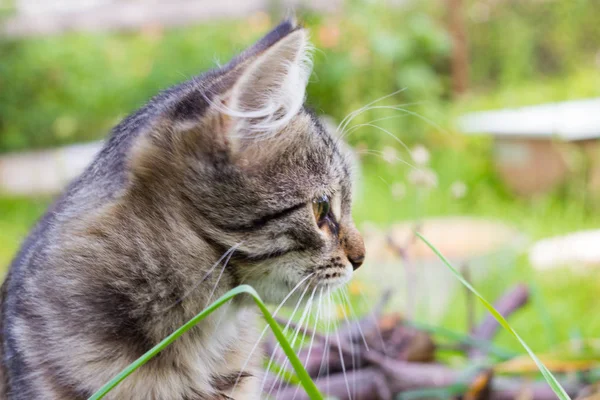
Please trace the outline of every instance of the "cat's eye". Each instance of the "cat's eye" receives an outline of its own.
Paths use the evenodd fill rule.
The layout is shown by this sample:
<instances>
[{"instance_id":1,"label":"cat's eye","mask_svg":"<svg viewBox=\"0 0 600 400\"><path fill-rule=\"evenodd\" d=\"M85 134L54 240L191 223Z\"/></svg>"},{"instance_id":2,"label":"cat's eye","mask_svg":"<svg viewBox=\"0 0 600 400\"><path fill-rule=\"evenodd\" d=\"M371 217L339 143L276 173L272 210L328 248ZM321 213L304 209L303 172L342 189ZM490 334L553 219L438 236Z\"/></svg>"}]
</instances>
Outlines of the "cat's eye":
<instances>
[{"instance_id":1,"label":"cat's eye","mask_svg":"<svg viewBox=\"0 0 600 400\"><path fill-rule=\"evenodd\" d=\"M313 201L313 210L315 218L318 224L323 222L330 212L331 207L329 198L327 196L323 196Z\"/></svg>"}]
</instances>

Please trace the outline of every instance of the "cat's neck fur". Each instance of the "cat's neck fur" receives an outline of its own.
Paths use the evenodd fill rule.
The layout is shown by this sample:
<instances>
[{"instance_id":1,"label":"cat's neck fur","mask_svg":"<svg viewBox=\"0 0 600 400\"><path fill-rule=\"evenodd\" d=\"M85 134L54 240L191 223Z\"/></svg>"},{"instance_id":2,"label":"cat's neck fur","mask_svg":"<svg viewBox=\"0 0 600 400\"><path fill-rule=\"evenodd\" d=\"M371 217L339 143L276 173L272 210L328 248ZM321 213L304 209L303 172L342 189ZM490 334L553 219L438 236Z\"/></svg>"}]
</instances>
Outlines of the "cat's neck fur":
<instances>
[{"instance_id":1,"label":"cat's neck fur","mask_svg":"<svg viewBox=\"0 0 600 400\"><path fill-rule=\"evenodd\" d=\"M177 205L182 203L168 197L144 197L138 192L133 195L126 195L110 203L84 219L76 219L67 224L61 247L49 252L48 261L61 271L60 276L71 276L91 282L107 282L104 277L111 276L111 289L101 285L97 289L116 294L115 302L108 300L104 315L98 314L97 304L90 303L89 307L95 307L94 325L114 323L117 335L131 335L119 340L130 344L123 354L123 368L187 321L236 284L228 268L224 268L227 258L218 263L223 253L206 241L190 223L184 208ZM212 315L167 349L143 371L144 376L133 377L116 389L113 398L178 398L176 391L195 391L205 393L228 389L229 382L216 382L224 377L238 377L256 338L254 327L255 311L238 301L234 301ZM92 384L107 380L119 371L96 371L91 363L80 367L89 373L77 372L83 383ZM171 379L161 379L162 386L154 383L153 371L159 374L166 369L159 367L167 362L177 364L179 372L189 379L188 385L181 381L181 376ZM95 349L99 354L110 350L106 338L102 338L100 347ZM251 361L244 371L244 375L254 374ZM143 397L144 387L152 388L153 392ZM118 331L129 325L136 326L130 331ZM128 302L119 307L119 295ZM128 269L118 268L126 259ZM241 387L250 384L246 378Z\"/></svg>"}]
</instances>

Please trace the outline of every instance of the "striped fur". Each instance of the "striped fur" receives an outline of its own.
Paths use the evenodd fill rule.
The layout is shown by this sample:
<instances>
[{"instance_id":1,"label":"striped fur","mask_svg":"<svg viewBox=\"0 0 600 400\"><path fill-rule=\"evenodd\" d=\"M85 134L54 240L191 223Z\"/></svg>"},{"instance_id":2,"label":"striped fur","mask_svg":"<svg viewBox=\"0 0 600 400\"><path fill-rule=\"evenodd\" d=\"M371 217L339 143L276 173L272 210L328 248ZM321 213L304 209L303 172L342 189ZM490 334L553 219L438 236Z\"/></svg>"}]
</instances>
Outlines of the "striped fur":
<instances>
[{"instance_id":1,"label":"striped fur","mask_svg":"<svg viewBox=\"0 0 600 400\"><path fill-rule=\"evenodd\" d=\"M307 32L287 20L223 68L211 71L163 92L116 127L97 158L46 213L23 244L2 287L0 399L85 399L126 366L222 294L241 283L252 284L266 301L279 302L300 280L313 273L309 286L335 286L347 281L353 271L349 260L361 260L365 249L350 217L350 167L347 154L313 114L302 106L306 80ZM107 398L114 399L257 399L257 357L251 359L235 392L231 393L232 376L238 376L256 339L255 312L248 299L240 298L218 311L120 384ZM323 226L316 225L311 202L326 193L340 203L335 217Z\"/></svg>"}]
</instances>

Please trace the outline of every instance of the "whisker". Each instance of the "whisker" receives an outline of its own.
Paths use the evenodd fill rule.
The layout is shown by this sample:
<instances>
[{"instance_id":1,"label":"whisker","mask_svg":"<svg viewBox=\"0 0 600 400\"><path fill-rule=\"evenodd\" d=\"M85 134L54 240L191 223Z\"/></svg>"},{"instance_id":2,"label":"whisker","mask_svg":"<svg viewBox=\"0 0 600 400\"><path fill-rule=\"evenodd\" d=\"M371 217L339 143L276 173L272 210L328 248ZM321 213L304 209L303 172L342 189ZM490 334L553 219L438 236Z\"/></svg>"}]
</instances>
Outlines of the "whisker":
<instances>
[{"instance_id":1,"label":"whisker","mask_svg":"<svg viewBox=\"0 0 600 400\"><path fill-rule=\"evenodd\" d=\"M372 123L377 122L404 117L407 115L390 115L392 116L388 116L374 119L365 123ZM410 106L423 104L422 100L421 102L416 102L400 104L394 106L401 107ZM352 126L344 133L355 130L355 127L362 125L362 124Z\"/></svg>"},{"instance_id":2,"label":"whisker","mask_svg":"<svg viewBox=\"0 0 600 400\"><path fill-rule=\"evenodd\" d=\"M298 334L299 334L304 322L308 316L311 306L317 287L315 286L308 301L302 314L297 327L295 330L292 340L290 344L293 350L295 345L298 338ZM281 357L286 357L277 376L275 382L279 381L279 376L283 374L283 370L284 372L288 366L289 360L284 353ZM273 385L268 393L268 397L270 397L271 393L275 386ZM281 388L281 386L277 389L276 398Z\"/></svg>"},{"instance_id":3,"label":"whisker","mask_svg":"<svg viewBox=\"0 0 600 400\"><path fill-rule=\"evenodd\" d=\"M338 341L338 350L340 355L342 367L344 374L350 400L352 399L349 387L349 383L345 374L346 374L341 347L341 341L339 333L339 329L336 330ZM340 304L343 316L350 329L351 327L350 323L345 309L344 300L340 295L339 289L336 293L337 297L341 304ZM351 354L352 370L356 370L356 363L354 345L354 341L352 336L350 336L349 339L350 350ZM355 386L353 383L353 392L355 392Z\"/></svg>"},{"instance_id":4,"label":"whisker","mask_svg":"<svg viewBox=\"0 0 600 400\"><path fill-rule=\"evenodd\" d=\"M342 131L343 131L350 121L356 116L366 111L371 106L381 101L391 97L404 91L407 88L403 88L381 97L348 114L340 123L337 128L335 132L340 132L340 127Z\"/></svg>"},{"instance_id":5,"label":"whisker","mask_svg":"<svg viewBox=\"0 0 600 400\"><path fill-rule=\"evenodd\" d=\"M347 287L344 287L344 291L340 291L345 298L350 310L351 315L353 315L353 317L356 321L355 325L361 337L367 351L369 351L369 347L368 345L363 331L358 320L358 317L355 311L351 302L347 291Z\"/></svg>"},{"instance_id":6,"label":"whisker","mask_svg":"<svg viewBox=\"0 0 600 400\"><path fill-rule=\"evenodd\" d=\"M289 326L301 303L309 287L308 283L306 287L302 292L301 296L297 302L291 315L286 325L283 330L284 335L288 330ZM279 342L275 347L270 358L266 368L267 373L269 371L272 365L278 349L280 348ZM266 372L261 383L261 388L260 393L263 392L267 377Z\"/></svg>"},{"instance_id":7,"label":"whisker","mask_svg":"<svg viewBox=\"0 0 600 400\"><path fill-rule=\"evenodd\" d=\"M329 361L330 357L330 351L331 343L330 345L327 349L326 370L326 384L329 389L330 369ZM330 313L331 313L332 308L331 293L331 288L329 288L328 293L328 301ZM329 323L330 323L329 328L329 330L331 325L335 321L331 318L331 314L329 314L330 318L329 319Z\"/></svg>"},{"instance_id":8,"label":"whisker","mask_svg":"<svg viewBox=\"0 0 600 400\"><path fill-rule=\"evenodd\" d=\"M360 127L367 124L371 124L376 122L405 117L408 115L406 114L401 114L399 115L394 115L383 117L377 118L373 120L363 123L351 126L344 131L338 133L338 139L342 139L346 137L351 133L356 130ZM391 105L391 107L396 107L403 111L400 107L410 106L419 104L419 102L415 102L413 103L407 103L395 105ZM375 109L372 107L364 111Z\"/></svg>"},{"instance_id":9,"label":"whisker","mask_svg":"<svg viewBox=\"0 0 600 400\"><path fill-rule=\"evenodd\" d=\"M438 124L430 119L425 117L418 113L400 107L394 106L374 106L369 108L369 110L378 109L387 109L391 110L402 111L408 114L418 118L425 122L439 131L443 133L448 134L449 132Z\"/></svg>"},{"instance_id":10,"label":"whisker","mask_svg":"<svg viewBox=\"0 0 600 400\"><path fill-rule=\"evenodd\" d=\"M383 132L385 133L392 138L402 146L408 153L411 157L412 159L412 152L408 146L400 139L395 135L388 130L385 129L378 125L376 125L372 123L363 123L365 124L360 124L353 127L358 129L362 127L372 127L378 129ZM348 133L351 133L355 130L353 130Z\"/></svg>"},{"instance_id":11,"label":"whisker","mask_svg":"<svg viewBox=\"0 0 600 400\"><path fill-rule=\"evenodd\" d=\"M365 304L366 304L369 311L368 312L369 317L372 318L374 327L378 336L384 354L387 354L386 345L381 332L378 321L372 309L370 307L369 309L369 304L362 290L363 289L357 288L359 289L359 293L361 296L361 298Z\"/></svg>"},{"instance_id":12,"label":"whisker","mask_svg":"<svg viewBox=\"0 0 600 400\"><path fill-rule=\"evenodd\" d=\"M319 300L315 318L315 321L312 334L304 364L305 368L309 361L311 353L314 345L314 341L317 330L317 327L319 320L321 309L321 301L323 293L323 287L321 287L318 298ZM297 386L297 387L292 398L294 400L301 386Z\"/></svg>"},{"instance_id":13,"label":"whisker","mask_svg":"<svg viewBox=\"0 0 600 400\"><path fill-rule=\"evenodd\" d=\"M224 262L218 277L212 289L206 302L205 307L207 307L210 302L219 283L221 279L225 269L233 254L231 251L227 258Z\"/></svg>"},{"instance_id":14,"label":"whisker","mask_svg":"<svg viewBox=\"0 0 600 400\"><path fill-rule=\"evenodd\" d=\"M319 369L317 376L317 379L319 379L325 368L324 365L326 366L327 370L326 372L328 377L329 372L328 368L329 364L328 360L329 358L329 346L330 328L331 316L329 311L326 318L326 327L325 338L324 349L320 364ZM327 294L326 299L329 299L330 293L330 289L331 288L327 287ZM327 303L322 306L327 307Z\"/></svg>"},{"instance_id":15,"label":"whisker","mask_svg":"<svg viewBox=\"0 0 600 400\"><path fill-rule=\"evenodd\" d=\"M384 157L384 152L379 150L365 149L367 150L361 150L357 153L360 154L365 154L379 156L382 160L387 161ZM406 165L411 168L415 170L421 171L422 169L421 168L410 163L396 156L393 156L393 158L401 163Z\"/></svg>"},{"instance_id":16,"label":"whisker","mask_svg":"<svg viewBox=\"0 0 600 400\"><path fill-rule=\"evenodd\" d=\"M202 284L212 273L215 269L225 258L229 259L235 250L244 243L243 241L235 244L227 250L209 270L197 283L180 298L171 305L167 307L160 312L165 312L169 310L175 306L179 304L186 298Z\"/></svg>"},{"instance_id":17,"label":"whisker","mask_svg":"<svg viewBox=\"0 0 600 400\"><path fill-rule=\"evenodd\" d=\"M224 262L218 277L205 304L205 308L208 306L221 279L225 269L232 256L233 252L232 251ZM215 330L216 332L226 314L230 303L228 303L220 310L218 318L215 325Z\"/></svg>"},{"instance_id":18,"label":"whisker","mask_svg":"<svg viewBox=\"0 0 600 400\"><path fill-rule=\"evenodd\" d=\"M256 350L270 326L266 324L258 339L253 346L240 371L238 375L231 391L232 395L234 391L253 354ZM294 286L294 287L284 298L277 307L272 314L274 318L281 308L299 287L311 277L316 273L311 273L304 278Z\"/></svg>"},{"instance_id":19,"label":"whisker","mask_svg":"<svg viewBox=\"0 0 600 400\"><path fill-rule=\"evenodd\" d=\"M382 109L393 109L397 111L404 111L404 114L397 115L393 115L385 117L377 118L368 122L355 125L348 128L348 124L344 126L344 130L340 132L336 132L337 136L336 142L339 142L344 139L352 133L362 127L367 126L375 122L398 118L405 117L410 115L414 112L408 110L402 107L408 106L415 105L419 104L419 101L414 103L406 103L397 105L381 106L372 106L365 109L360 113L372 110L381 109L384 107L386 107ZM396 136L394 140L399 140Z\"/></svg>"}]
</instances>

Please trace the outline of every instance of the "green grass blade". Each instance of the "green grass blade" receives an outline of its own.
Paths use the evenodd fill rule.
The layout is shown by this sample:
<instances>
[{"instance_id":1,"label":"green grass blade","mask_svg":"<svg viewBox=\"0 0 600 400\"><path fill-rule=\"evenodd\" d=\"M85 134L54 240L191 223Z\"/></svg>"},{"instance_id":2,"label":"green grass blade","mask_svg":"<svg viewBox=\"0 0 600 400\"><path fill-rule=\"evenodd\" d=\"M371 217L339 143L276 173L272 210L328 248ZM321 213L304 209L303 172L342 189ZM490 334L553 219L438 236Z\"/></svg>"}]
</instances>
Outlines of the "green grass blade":
<instances>
[{"instance_id":1,"label":"green grass blade","mask_svg":"<svg viewBox=\"0 0 600 400\"><path fill-rule=\"evenodd\" d=\"M494 317L503 328L510 332L519 342L533 360L541 372L543 376L560 400L570 400L569 396L564 389L552 374L511 326L503 316L467 281L463 277L439 251L426 239L419 233L416 232L414 233L436 254L451 271L463 285L465 285L484 305L487 309Z\"/></svg>"},{"instance_id":2,"label":"green grass blade","mask_svg":"<svg viewBox=\"0 0 600 400\"><path fill-rule=\"evenodd\" d=\"M270 313L258 294L251 286L245 285L240 285L226 293L197 315L135 361L117 375L91 396L88 400L96 400L101 399L127 377L137 369L146 363L182 335L217 309L236 296L244 293L251 296L263 314L266 321L269 325L294 369L301 383L311 400L323 400L322 396L287 340L281 329Z\"/></svg>"}]
</instances>

